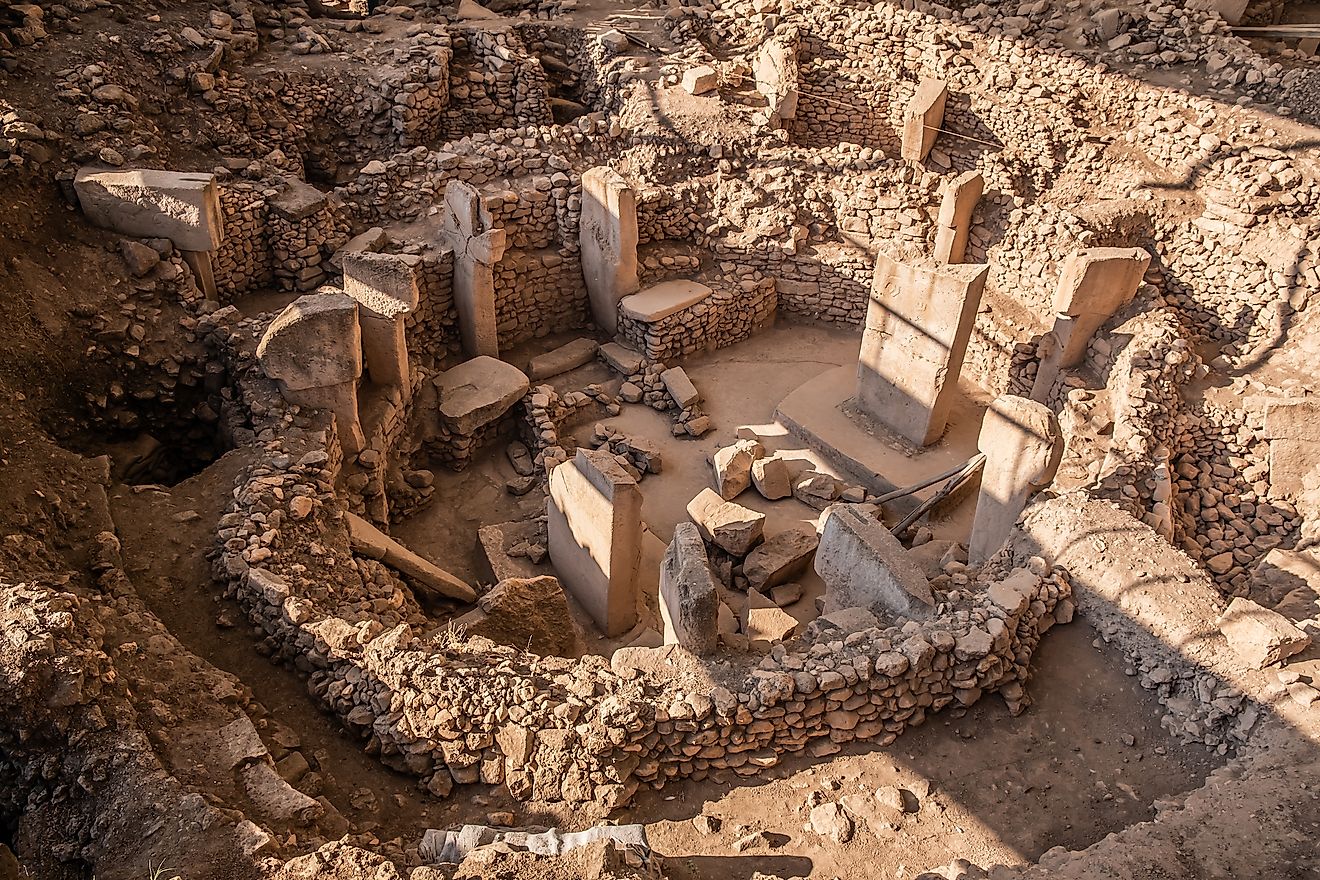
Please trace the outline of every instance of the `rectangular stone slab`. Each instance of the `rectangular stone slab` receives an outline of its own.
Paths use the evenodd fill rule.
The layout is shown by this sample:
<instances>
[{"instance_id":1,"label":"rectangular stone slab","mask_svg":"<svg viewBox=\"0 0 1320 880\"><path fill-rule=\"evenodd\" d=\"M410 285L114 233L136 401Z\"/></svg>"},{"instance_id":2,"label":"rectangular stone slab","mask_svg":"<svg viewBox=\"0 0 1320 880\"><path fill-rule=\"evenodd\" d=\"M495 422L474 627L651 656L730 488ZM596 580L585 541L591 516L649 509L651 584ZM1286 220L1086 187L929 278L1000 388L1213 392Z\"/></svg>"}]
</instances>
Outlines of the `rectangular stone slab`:
<instances>
[{"instance_id":1,"label":"rectangular stone slab","mask_svg":"<svg viewBox=\"0 0 1320 880\"><path fill-rule=\"evenodd\" d=\"M624 316L646 323L653 323L701 301L711 294L711 288L698 282L687 280L671 280L650 287L622 299L619 304L620 310Z\"/></svg>"},{"instance_id":2,"label":"rectangular stone slab","mask_svg":"<svg viewBox=\"0 0 1320 880\"><path fill-rule=\"evenodd\" d=\"M869 513L866 505L837 505L829 509L813 566L826 584L825 613L856 606L909 616L922 615L935 605L928 581L885 525Z\"/></svg>"},{"instance_id":3,"label":"rectangular stone slab","mask_svg":"<svg viewBox=\"0 0 1320 880\"><path fill-rule=\"evenodd\" d=\"M926 257L906 263L884 253L878 257L859 357L856 403L864 412L920 447L936 442L942 434L957 390L958 378L974 324L989 266L969 264L941 265Z\"/></svg>"},{"instance_id":4,"label":"rectangular stone slab","mask_svg":"<svg viewBox=\"0 0 1320 880\"><path fill-rule=\"evenodd\" d=\"M182 251L211 251L218 247L223 238L223 217L219 204L217 188L212 174L133 169L129 170L106 170L83 167L75 176L74 187L84 214L92 224L126 235L147 238L168 238Z\"/></svg>"},{"instance_id":5,"label":"rectangular stone slab","mask_svg":"<svg viewBox=\"0 0 1320 880\"><path fill-rule=\"evenodd\" d=\"M512 365L489 356L478 356L442 373L433 380L440 394L439 414L450 429L461 434L472 434L476 429L497 419L526 394L530 384L525 374Z\"/></svg>"},{"instance_id":6,"label":"rectangular stone slab","mask_svg":"<svg viewBox=\"0 0 1320 880\"><path fill-rule=\"evenodd\" d=\"M642 545L642 494L635 480L627 473L607 450L579 450L576 457L555 467L550 474L547 510L549 554L561 583L587 611L605 636L620 636L636 624L639 593L639 573Z\"/></svg>"}]
</instances>

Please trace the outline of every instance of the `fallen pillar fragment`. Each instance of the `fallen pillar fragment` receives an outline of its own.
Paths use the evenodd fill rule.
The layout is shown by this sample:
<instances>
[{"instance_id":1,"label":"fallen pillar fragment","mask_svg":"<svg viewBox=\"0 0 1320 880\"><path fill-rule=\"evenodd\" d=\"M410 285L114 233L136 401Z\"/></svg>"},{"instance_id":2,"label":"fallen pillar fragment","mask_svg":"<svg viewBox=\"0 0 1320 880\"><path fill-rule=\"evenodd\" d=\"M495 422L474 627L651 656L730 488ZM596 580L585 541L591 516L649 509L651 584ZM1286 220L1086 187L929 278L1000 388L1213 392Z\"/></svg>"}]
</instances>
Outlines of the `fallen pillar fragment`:
<instances>
[{"instance_id":1,"label":"fallen pillar fragment","mask_svg":"<svg viewBox=\"0 0 1320 880\"><path fill-rule=\"evenodd\" d=\"M745 556L762 538L766 515L724 499L712 489L705 488L687 504L688 516L699 530L703 539L712 543L734 556Z\"/></svg>"},{"instance_id":2,"label":"fallen pillar fragment","mask_svg":"<svg viewBox=\"0 0 1320 880\"><path fill-rule=\"evenodd\" d=\"M934 598L928 581L900 543L874 514L875 508L868 505L838 504L829 509L815 557L814 568L827 586L824 612L828 614L841 609L857 606L909 616L925 615L934 605Z\"/></svg>"},{"instance_id":3,"label":"fallen pillar fragment","mask_svg":"<svg viewBox=\"0 0 1320 880\"><path fill-rule=\"evenodd\" d=\"M350 512L345 512L349 533L350 549L360 556L380 561L404 575L423 591L465 602L476 602L476 595L473 588L455 576L425 559L386 534L364 519Z\"/></svg>"},{"instance_id":4,"label":"fallen pillar fragment","mask_svg":"<svg viewBox=\"0 0 1320 880\"><path fill-rule=\"evenodd\" d=\"M661 614L664 624L664 645L680 645L700 656L712 654L718 649L718 618L720 602L715 580L709 566L705 545L696 526L691 523L679 523L661 565L659 593Z\"/></svg>"}]
</instances>

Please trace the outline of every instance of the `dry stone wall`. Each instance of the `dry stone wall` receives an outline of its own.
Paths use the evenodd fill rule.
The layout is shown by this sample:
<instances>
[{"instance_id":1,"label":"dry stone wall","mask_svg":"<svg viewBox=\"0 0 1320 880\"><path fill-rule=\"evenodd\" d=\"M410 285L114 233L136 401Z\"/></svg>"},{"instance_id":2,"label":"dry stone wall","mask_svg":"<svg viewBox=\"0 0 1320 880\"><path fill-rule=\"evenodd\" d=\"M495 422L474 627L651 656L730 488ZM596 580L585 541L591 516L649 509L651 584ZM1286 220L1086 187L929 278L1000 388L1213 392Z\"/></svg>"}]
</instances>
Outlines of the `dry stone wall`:
<instances>
[{"instance_id":1,"label":"dry stone wall","mask_svg":"<svg viewBox=\"0 0 1320 880\"><path fill-rule=\"evenodd\" d=\"M674 359L688 354L725 347L747 338L773 322L777 300L774 279L756 273L741 281L736 278L715 281L716 289L700 302L653 322L640 321L621 313L619 317L618 334L632 348L654 361Z\"/></svg>"}]
</instances>

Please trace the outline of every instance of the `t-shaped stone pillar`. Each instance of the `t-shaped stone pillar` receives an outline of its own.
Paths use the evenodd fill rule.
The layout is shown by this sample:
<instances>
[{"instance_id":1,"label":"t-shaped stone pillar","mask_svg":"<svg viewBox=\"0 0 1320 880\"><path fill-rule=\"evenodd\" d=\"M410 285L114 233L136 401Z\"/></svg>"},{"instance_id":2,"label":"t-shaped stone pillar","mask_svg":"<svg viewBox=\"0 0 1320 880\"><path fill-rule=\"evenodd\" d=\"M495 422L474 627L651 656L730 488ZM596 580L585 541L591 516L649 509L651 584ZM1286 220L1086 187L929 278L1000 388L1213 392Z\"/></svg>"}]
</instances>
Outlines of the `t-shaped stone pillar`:
<instances>
[{"instance_id":1,"label":"t-shaped stone pillar","mask_svg":"<svg viewBox=\"0 0 1320 880\"><path fill-rule=\"evenodd\" d=\"M901 158L918 163L924 161L935 144L943 120L948 94L947 84L934 79L923 79L905 110L901 149Z\"/></svg>"},{"instance_id":2,"label":"t-shaped stone pillar","mask_svg":"<svg viewBox=\"0 0 1320 880\"><path fill-rule=\"evenodd\" d=\"M1043 404L1014 395L1004 395L995 400L986 412L979 436L978 447L986 456L969 547L969 563L975 565L984 562L1004 544L1031 495L1049 485L1058 469L1063 451L1063 443L1057 419L1053 412Z\"/></svg>"},{"instance_id":3,"label":"t-shaped stone pillar","mask_svg":"<svg viewBox=\"0 0 1320 880\"><path fill-rule=\"evenodd\" d=\"M1091 248L1072 253L1065 265L1052 303L1056 314L1054 328L1040 345L1040 362L1031 398L1043 402L1049 394L1059 370L1075 366L1082 360L1092 336L1107 319L1133 299L1151 259L1149 253L1140 248Z\"/></svg>"},{"instance_id":4,"label":"t-shaped stone pillar","mask_svg":"<svg viewBox=\"0 0 1320 880\"><path fill-rule=\"evenodd\" d=\"M618 302L639 288L637 255L638 231L635 194L626 180L610 167L601 166L588 170L582 177L582 206L579 231L581 261L594 321L601 328L612 335L618 331Z\"/></svg>"},{"instance_id":5,"label":"t-shaped stone pillar","mask_svg":"<svg viewBox=\"0 0 1320 880\"><path fill-rule=\"evenodd\" d=\"M350 252L343 257L344 292L360 304L359 317L366 367L371 379L378 384L397 387L405 401L411 396L411 384L404 328L405 315L417 307L419 300L417 276L421 261L417 256L367 252Z\"/></svg>"},{"instance_id":6,"label":"t-shaped stone pillar","mask_svg":"<svg viewBox=\"0 0 1320 880\"><path fill-rule=\"evenodd\" d=\"M937 222L937 231L934 248L934 260L939 263L963 263L971 222L971 216L984 190L984 179L978 171L968 171L949 182L944 191Z\"/></svg>"},{"instance_id":7,"label":"t-shaped stone pillar","mask_svg":"<svg viewBox=\"0 0 1320 880\"><path fill-rule=\"evenodd\" d=\"M450 181L446 188L444 206L444 226L446 235L454 251L454 269L453 290L464 350L471 357L484 355L498 358L499 353L493 268L503 256L506 245L506 234L503 228L490 228L491 217L482 207L479 193L471 186L460 181Z\"/></svg>"},{"instance_id":8,"label":"t-shaped stone pillar","mask_svg":"<svg viewBox=\"0 0 1320 880\"><path fill-rule=\"evenodd\" d=\"M557 466L550 473L547 510L549 555L562 585L581 603L607 638L621 635L633 627L637 620L642 533L642 495L638 485L607 450L578 450L576 457Z\"/></svg>"},{"instance_id":9,"label":"t-shaped stone pillar","mask_svg":"<svg viewBox=\"0 0 1320 880\"><path fill-rule=\"evenodd\" d=\"M989 265L937 265L927 257L906 264L884 253L877 261L859 359L856 402L861 410L919 446L933 444L944 431L988 271Z\"/></svg>"},{"instance_id":10,"label":"t-shaped stone pillar","mask_svg":"<svg viewBox=\"0 0 1320 880\"><path fill-rule=\"evenodd\" d=\"M357 455L366 445L360 423L356 388L362 369L362 346L357 303L345 294L336 291L308 294L300 297L284 309L269 325L258 345L257 357L265 375L275 381L286 400L296 405L328 409L333 413L341 447L346 456Z\"/></svg>"}]
</instances>

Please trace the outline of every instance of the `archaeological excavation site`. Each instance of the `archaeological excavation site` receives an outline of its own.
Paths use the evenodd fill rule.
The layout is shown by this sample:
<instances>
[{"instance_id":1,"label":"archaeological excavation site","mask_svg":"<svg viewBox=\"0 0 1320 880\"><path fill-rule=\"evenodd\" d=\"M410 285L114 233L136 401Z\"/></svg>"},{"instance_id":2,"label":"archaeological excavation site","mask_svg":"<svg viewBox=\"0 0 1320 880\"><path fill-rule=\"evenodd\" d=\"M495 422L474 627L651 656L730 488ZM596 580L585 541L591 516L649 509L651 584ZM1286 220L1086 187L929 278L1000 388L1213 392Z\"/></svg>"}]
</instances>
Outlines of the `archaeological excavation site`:
<instances>
[{"instance_id":1,"label":"archaeological excavation site","mask_svg":"<svg viewBox=\"0 0 1320 880\"><path fill-rule=\"evenodd\" d=\"M1320 55L1320 2L1271 0L0 0L0 604L0 880L861 880L1320 879Z\"/></svg>"}]
</instances>

